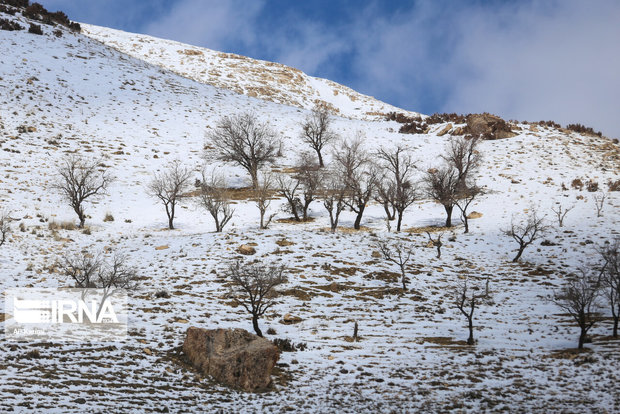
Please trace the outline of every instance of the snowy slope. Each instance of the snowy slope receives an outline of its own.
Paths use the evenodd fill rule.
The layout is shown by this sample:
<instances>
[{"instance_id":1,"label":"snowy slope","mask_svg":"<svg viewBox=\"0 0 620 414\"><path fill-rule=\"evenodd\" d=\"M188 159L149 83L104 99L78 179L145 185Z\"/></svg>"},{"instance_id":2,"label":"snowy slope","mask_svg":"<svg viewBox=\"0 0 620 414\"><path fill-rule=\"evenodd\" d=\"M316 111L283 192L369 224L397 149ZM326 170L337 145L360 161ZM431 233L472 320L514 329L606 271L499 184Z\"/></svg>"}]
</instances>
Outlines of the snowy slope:
<instances>
[{"instance_id":1,"label":"snowy slope","mask_svg":"<svg viewBox=\"0 0 620 414\"><path fill-rule=\"evenodd\" d=\"M84 34L129 55L167 69L194 80L273 102L309 109L318 103L326 105L342 116L360 119L371 119L380 118L391 111L408 112L368 96L359 93L349 88L326 79L312 77L297 69L277 63L258 60L234 54L221 52L139 34L130 33L92 25L82 25Z\"/></svg>"},{"instance_id":2,"label":"snowy slope","mask_svg":"<svg viewBox=\"0 0 620 414\"><path fill-rule=\"evenodd\" d=\"M329 221L320 203L311 205L312 223L275 222L268 230L258 230L258 210L250 200L238 200L231 224L218 235L209 216L190 199L178 212L175 231L166 230L163 206L146 196L144 188L152 172L179 158L198 175L203 166L204 133L223 115L252 110L281 134L286 148L274 169L292 165L300 146L297 136L307 110L245 96L176 74L166 69L191 59L176 52L178 45L151 42L169 60L146 62L126 55L84 35L66 32L58 39L44 26L45 35L0 31L0 206L12 211L14 233L0 251L0 288L70 286L70 282L56 268L57 259L82 249L123 251L138 269L141 279L139 291L131 298L130 336L122 343L12 343L0 338L0 411L75 412L211 411L252 412L293 412L531 411L612 412L620 405L619 373L607 368L619 365L618 342L609 339L610 324L608 320L593 328L594 340L587 354L564 352L576 345L576 327L547 299L572 270L597 258L595 246L617 234L620 227L620 193L610 193L601 218L597 216L590 193L571 188L570 182L577 177L596 180L605 190L607 180L620 178L618 147L607 139L524 125L515 138L483 142L484 165L478 181L489 191L472 207L483 216L471 222L471 234L463 235L461 226L445 232L442 259L416 229L444 221L442 207L422 199L406 212L403 234L387 233L381 206L369 205L361 232L350 231L354 216L343 212L342 231L332 235L324 230ZM224 271L227 262L237 257L236 248L243 243L256 243L257 259L287 263L290 272L281 297L260 324L275 329L277 337L308 344L307 350L282 354L273 391L252 396L227 389L177 363L175 352L188 326L252 328L242 308L231 306ZM51 185L59 160L70 151L103 159L117 177L108 195L87 206L89 233L51 228L48 223L75 220L73 213L54 192ZM399 143L407 144L422 171L435 165L450 136L437 136L438 126L430 134L401 135L396 123L337 118L333 128L345 138L363 131L368 149ZM501 233L514 217L535 206L553 222L551 207L575 205L562 228L555 228L545 236L556 245L532 244L521 263L510 263L516 245ZM476 310L476 346L465 346L465 320L453 307L450 289L465 274L481 283L488 279L495 304ZM415 248L409 271L410 291L401 296L393 272L398 270L372 255L380 238L399 240ZM249 178L237 167L211 162L208 167L223 170L234 187L246 186ZM345 100L339 113L360 119L370 106L356 112ZM284 325L281 318L288 312L303 319L299 324ZM359 323L361 342L350 342L354 320ZM155 292L166 289L172 297L156 299ZM272 201L271 211L279 211L282 199ZM103 221L107 212L115 216L112 222Z\"/></svg>"}]
</instances>

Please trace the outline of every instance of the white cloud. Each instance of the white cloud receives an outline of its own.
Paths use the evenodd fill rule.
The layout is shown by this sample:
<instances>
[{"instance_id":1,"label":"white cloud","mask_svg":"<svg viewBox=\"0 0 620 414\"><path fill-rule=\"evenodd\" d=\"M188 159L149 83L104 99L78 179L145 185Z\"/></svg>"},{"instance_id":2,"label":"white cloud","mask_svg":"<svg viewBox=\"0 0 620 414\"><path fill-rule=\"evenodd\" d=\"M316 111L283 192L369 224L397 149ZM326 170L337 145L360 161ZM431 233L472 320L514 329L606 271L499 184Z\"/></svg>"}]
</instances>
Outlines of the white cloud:
<instances>
[{"instance_id":1,"label":"white cloud","mask_svg":"<svg viewBox=\"0 0 620 414\"><path fill-rule=\"evenodd\" d=\"M250 1L238 0L183 0L175 3L169 13L152 21L142 28L144 32L155 36L172 39L190 44L199 45L216 50L227 51L239 44L251 47L257 40L256 19L264 5L264 0L254 0Z\"/></svg>"}]
</instances>

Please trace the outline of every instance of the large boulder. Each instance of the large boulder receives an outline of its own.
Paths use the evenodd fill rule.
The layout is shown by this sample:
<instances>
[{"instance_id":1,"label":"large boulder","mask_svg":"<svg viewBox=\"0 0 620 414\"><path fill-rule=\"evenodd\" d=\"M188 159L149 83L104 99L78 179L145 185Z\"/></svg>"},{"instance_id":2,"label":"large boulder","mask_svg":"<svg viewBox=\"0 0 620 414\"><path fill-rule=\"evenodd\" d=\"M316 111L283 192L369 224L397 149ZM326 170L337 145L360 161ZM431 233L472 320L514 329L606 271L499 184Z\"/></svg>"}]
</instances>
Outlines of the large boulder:
<instances>
[{"instance_id":1,"label":"large boulder","mask_svg":"<svg viewBox=\"0 0 620 414\"><path fill-rule=\"evenodd\" d=\"M183 350L191 363L204 374L211 376L217 381L227 385L247 391L256 391L267 388L271 383L271 372L279 356L278 348L269 340L257 336L242 329L216 329L210 330L193 327L189 327L187 332Z\"/></svg>"},{"instance_id":2,"label":"large boulder","mask_svg":"<svg viewBox=\"0 0 620 414\"><path fill-rule=\"evenodd\" d=\"M476 136L481 136L485 139L499 139L512 137L518 135L512 131L510 125L501 118L487 113L481 114L471 114L466 117L467 124L463 132Z\"/></svg>"}]
</instances>

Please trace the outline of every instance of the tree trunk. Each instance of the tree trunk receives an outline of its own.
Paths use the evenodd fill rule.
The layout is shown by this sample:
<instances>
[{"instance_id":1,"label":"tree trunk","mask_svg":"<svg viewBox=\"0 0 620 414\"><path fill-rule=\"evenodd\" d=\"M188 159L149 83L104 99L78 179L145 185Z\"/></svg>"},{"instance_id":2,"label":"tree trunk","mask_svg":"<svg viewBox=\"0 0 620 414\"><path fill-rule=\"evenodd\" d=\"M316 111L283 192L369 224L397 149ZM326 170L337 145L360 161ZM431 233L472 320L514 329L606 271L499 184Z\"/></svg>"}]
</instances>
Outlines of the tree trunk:
<instances>
[{"instance_id":1,"label":"tree trunk","mask_svg":"<svg viewBox=\"0 0 620 414\"><path fill-rule=\"evenodd\" d=\"M406 282L406 277L404 267L401 267L402 281L403 291L405 292L407 291Z\"/></svg>"},{"instance_id":2,"label":"tree trunk","mask_svg":"<svg viewBox=\"0 0 620 414\"><path fill-rule=\"evenodd\" d=\"M325 167L324 166L324 164L322 156L321 151L317 149L316 151L318 156L319 166L321 168Z\"/></svg>"},{"instance_id":3,"label":"tree trunk","mask_svg":"<svg viewBox=\"0 0 620 414\"><path fill-rule=\"evenodd\" d=\"M612 336L615 338L619 337L618 336L618 327L620 316L615 315L613 319L614 319L613 330Z\"/></svg>"},{"instance_id":4,"label":"tree trunk","mask_svg":"<svg viewBox=\"0 0 620 414\"><path fill-rule=\"evenodd\" d=\"M464 228L465 228L464 232L466 235L469 231L468 223L468 219L466 215L467 214L463 214L463 218Z\"/></svg>"},{"instance_id":5,"label":"tree trunk","mask_svg":"<svg viewBox=\"0 0 620 414\"><path fill-rule=\"evenodd\" d=\"M75 207L74 210L78 216L79 222L78 228L82 228L84 227L85 219L85 215L83 210L81 206L77 206L79 207Z\"/></svg>"},{"instance_id":6,"label":"tree trunk","mask_svg":"<svg viewBox=\"0 0 620 414\"><path fill-rule=\"evenodd\" d=\"M467 340L467 344L469 345L473 345L474 344L473 329L473 317L469 315L468 320L469 336Z\"/></svg>"},{"instance_id":7,"label":"tree trunk","mask_svg":"<svg viewBox=\"0 0 620 414\"><path fill-rule=\"evenodd\" d=\"M444 205L445 210L447 215L446 220L445 227L452 227L451 220L452 213L453 209L453 206L448 205Z\"/></svg>"},{"instance_id":8,"label":"tree trunk","mask_svg":"<svg viewBox=\"0 0 620 414\"><path fill-rule=\"evenodd\" d=\"M404 212L403 211L399 211L398 214L397 228L397 232L399 232L401 231L401 227L403 215Z\"/></svg>"},{"instance_id":9,"label":"tree trunk","mask_svg":"<svg viewBox=\"0 0 620 414\"><path fill-rule=\"evenodd\" d=\"M258 322L258 316L254 315L253 314L252 321L253 327L257 336L262 337L263 337L263 335L259 327Z\"/></svg>"},{"instance_id":10,"label":"tree trunk","mask_svg":"<svg viewBox=\"0 0 620 414\"><path fill-rule=\"evenodd\" d=\"M359 230L360 228L361 221L365 208L365 204L359 206L359 211L357 214L357 216L354 223L354 229Z\"/></svg>"},{"instance_id":11,"label":"tree trunk","mask_svg":"<svg viewBox=\"0 0 620 414\"><path fill-rule=\"evenodd\" d=\"M520 258L524 250L525 246L520 246L517 255L513 258L512 262L517 262Z\"/></svg>"},{"instance_id":12,"label":"tree trunk","mask_svg":"<svg viewBox=\"0 0 620 414\"><path fill-rule=\"evenodd\" d=\"M257 189L259 185L258 180L258 173L257 169L250 169L249 172L251 176L252 183L252 187L255 191Z\"/></svg>"},{"instance_id":13,"label":"tree trunk","mask_svg":"<svg viewBox=\"0 0 620 414\"><path fill-rule=\"evenodd\" d=\"M583 328L582 327L579 339L578 348L579 349L583 349L583 346L585 342L586 336L586 330Z\"/></svg>"}]
</instances>

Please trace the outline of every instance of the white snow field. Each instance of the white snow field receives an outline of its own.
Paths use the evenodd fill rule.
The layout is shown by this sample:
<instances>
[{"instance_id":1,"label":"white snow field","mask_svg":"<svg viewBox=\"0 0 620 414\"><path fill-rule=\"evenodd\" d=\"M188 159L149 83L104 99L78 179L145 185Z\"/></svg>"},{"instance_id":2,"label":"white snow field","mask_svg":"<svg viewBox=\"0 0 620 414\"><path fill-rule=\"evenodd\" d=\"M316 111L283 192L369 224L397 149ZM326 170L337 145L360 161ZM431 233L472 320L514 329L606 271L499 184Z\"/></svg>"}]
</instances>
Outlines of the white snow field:
<instances>
[{"instance_id":1,"label":"white snow field","mask_svg":"<svg viewBox=\"0 0 620 414\"><path fill-rule=\"evenodd\" d=\"M438 163L450 135L437 136L446 125L435 125L429 134L398 134L399 124L368 113L396 110L329 81L313 78L281 65L250 60L155 38L85 25L85 35L66 31L58 38L43 24L43 37L22 31L0 31L0 208L11 211L12 232L0 251L0 289L73 286L55 265L60 258L81 250L124 252L140 274L140 286L130 299L129 337L117 343L11 342L0 336L0 411L5 412L480 412L618 412L620 408L620 341L612 339L610 318L595 325L586 352L575 353L579 328L548 299L570 273L597 260L596 247L620 234L620 192L610 192L599 218L590 192L570 187L575 178L595 180L607 192L607 181L620 179L619 147L609 139L520 123L517 137L481 143L484 162L478 180L488 191L471 208L483 215L471 221L468 235L460 224L444 232L443 256L438 260L424 233L415 229L444 223L443 207L423 198L406 211L403 233L387 232L382 208L374 203L367 208L360 231L351 230L354 214L345 211L338 233L330 234L328 217L320 202L311 204L312 222L296 224L281 220L283 199L273 200L271 210L280 213L267 231L258 229L258 210L250 199L236 200L234 217L223 233L215 233L211 217L190 199L177 211L176 230L167 230L164 208L144 192L151 175L176 158L194 170L197 179L205 161L205 134L222 116L251 111L281 134L285 147L273 170L291 166L303 144L299 141L300 124L317 98L324 99L346 116L334 118L334 128L344 139L362 131L368 150L395 144L406 144L418 162L420 174ZM286 263L288 278L275 305L259 323L277 332L267 336L307 344L306 350L282 353L274 377L274 390L255 394L234 391L211 381L179 362L178 351L188 326L251 328L250 318L240 306L233 307L224 273L227 263L239 257L237 246L254 242L257 253L246 260ZM74 152L86 157L101 158L116 178L107 195L86 206L88 231L53 229L51 222L77 221L72 211L52 187L59 160ZM557 226L551 207L559 205L573 208L561 228L555 227L526 250L520 263L511 263L517 245L501 231L532 207ZM453 304L450 287L466 276L483 284L488 279L494 303L475 310L475 346L466 346L467 322ZM416 248L408 269L409 290L402 295L395 267L372 254L379 239L394 239ZM225 173L233 187L247 187L250 178L238 167L217 162L208 154L209 166ZM263 75L276 91L270 99L256 91ZM272 80L273 68L299 82ZM287 312L302 319L297 325L281 323ZM360 341L351 341L354 322L358 321ZM170 298L155 298L159 290L168 290ZM177 50L196 50L203 54L181 53ZM115 221L103 221L108 212Z\"/></svg>"}]
</instances>

